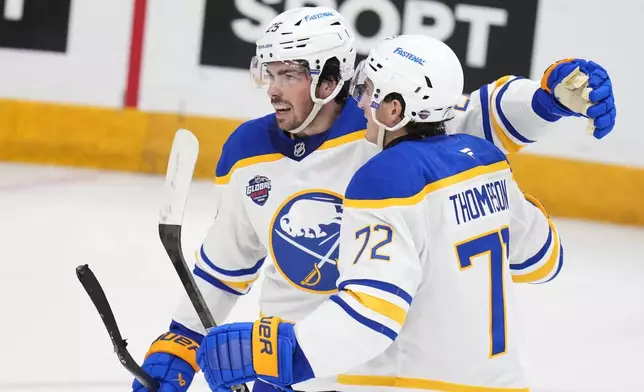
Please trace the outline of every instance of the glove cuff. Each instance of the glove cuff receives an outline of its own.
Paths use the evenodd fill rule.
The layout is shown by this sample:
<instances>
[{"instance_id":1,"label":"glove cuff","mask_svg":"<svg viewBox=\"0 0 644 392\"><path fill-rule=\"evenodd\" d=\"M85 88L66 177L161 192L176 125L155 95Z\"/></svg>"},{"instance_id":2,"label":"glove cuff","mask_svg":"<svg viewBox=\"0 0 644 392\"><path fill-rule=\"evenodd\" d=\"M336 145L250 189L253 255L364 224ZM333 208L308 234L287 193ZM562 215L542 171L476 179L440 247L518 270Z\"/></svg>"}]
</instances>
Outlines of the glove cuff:
<instances>
[{"instance_id":1,"label":"glove cuff","mask_svg":"<svg viewBox=\"0 0 644 392\"><path fill-rule=\"evenodd\" d=\"M257 374L272 377L279 377L279 364L278 339L278 328L283 319L276 317L264 317L254 322L252 334L253 368Z\"/></svg>"},{"instance_id":2,"label":"glove cuff","mask_svg":"<svg viewBox=\"0 0 644 392\"><path fill-rule=\"evenodd\" d=\"M177 357L185 361L197 372L200 370L196 360L196 354L199 344L193 340L179 334L171 332L166 332L158 337L152 344L150 348L146 354L146 358L152 354L157 353L166 353Z\"/></svg>"},{"instance_id":3,"label":"glove cuff","mask_svg":"<svg viewBox=\"0 0 644 392\"><path fill-rule=\"evenodd\" d=\"M552 64L545 70L543 75L541 79L541 88L551 94L553 94L553 92L550 87L549 80L550 77L552 73L556 67L563 63L575 61L574 60L573 58L566 58L558 61Z\"/></svg>"},{"instance_id":4,"label":"glove cuff","mask_svg":"<svg viewBox=\"0 0 644 392\"><path fill-rule=\"evenodd\" d=\"M541 118L549 122L554 122L558 120L562 117L574 116L576 114L559 103L558 103L554 96L548 92L542 89L537 89L533 96L531 104L533 111Z\"/></svg>"},{"instance_id":5,"label":"glove cuff","mask_svg":"<svg viewBox=\"0 0 644 392\"><path fill-rule=\"evenodd\" d=\"M292 384L298 375L294 374L294 353L296 353L298 347L293 324L276 317L264 317L254 323L252 337L253 363L253 367L258 376L270 383L283 386ZM302 355L302 357L307 364L306 358Z\"/></svg>"}]
</instances>

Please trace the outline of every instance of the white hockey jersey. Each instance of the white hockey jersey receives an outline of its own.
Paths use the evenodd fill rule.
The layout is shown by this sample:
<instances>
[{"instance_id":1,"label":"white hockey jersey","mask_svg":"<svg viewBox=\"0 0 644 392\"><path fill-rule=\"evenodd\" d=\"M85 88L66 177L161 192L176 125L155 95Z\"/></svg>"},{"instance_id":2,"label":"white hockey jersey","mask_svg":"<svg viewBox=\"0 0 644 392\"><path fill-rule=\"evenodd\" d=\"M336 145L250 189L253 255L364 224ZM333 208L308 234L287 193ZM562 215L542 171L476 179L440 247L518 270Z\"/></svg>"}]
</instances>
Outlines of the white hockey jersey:
<instances>
[{"instance_id":1,"label":"white hockey jersey","mask_svg":"<svg viewBox=\"0 0 644 392\"><path fill-rule=\"evenodd\" d=\"M522 194L514 180L504 154L490 143L468 135L450 135L403 142L386 149L360 168L348 186L344 203L338 285L339 292L295 326L298 341L316 376L322 377L345 373L338 377L339 390L368 390L497 391L529 391L520 360L516 317L513 305L512 282L547 282L561 271L563 252L556 229L538 203Z\"/></svg>"},{"instance_id":2,"label":"white hockey jersey","mask_svg":"<svg viewBox=\"0 0 644 392\"><path fill-rule=\"evenodd\" d=\"M337 290L340 226L343 209L343 196L350 179L359 168L378 152L375 146L364 139L365 120L363 111L349 98L337 121L326 133L304 138L292 138L277 127L274 114L244 123L225 142L216 172L217 215L197 255L194 276L217 323L224 321L240 295L245 294L259 275L262 265L265 273L260 302L261 312L265 315L275 315L287 320L300 321ZM447 123L449 133L465 133L489 140L505 152L516 152L524 145L534 142L548 131L550 123L532 110L532 97L540 83L525 79L505 77L464 98L455 109L456 117ZM183 294L183 299L176 312L170 330L200 341L205 332L187 296Z\"/></svg>"}]
</instances>

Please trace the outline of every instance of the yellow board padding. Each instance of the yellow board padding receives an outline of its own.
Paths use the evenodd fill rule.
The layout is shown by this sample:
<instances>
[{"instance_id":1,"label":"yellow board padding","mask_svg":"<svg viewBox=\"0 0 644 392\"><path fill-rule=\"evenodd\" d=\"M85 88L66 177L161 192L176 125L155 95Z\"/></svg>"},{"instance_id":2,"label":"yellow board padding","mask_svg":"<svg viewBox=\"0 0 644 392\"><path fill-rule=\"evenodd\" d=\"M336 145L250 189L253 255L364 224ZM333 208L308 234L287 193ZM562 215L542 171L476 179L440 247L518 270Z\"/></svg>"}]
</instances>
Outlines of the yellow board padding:
<instances>
[{"instance_id":1,"label":"yellow board padding","mask_svg":"<svg viewBox=\"0 0 644 392\"><path fill-rule=\"evenodd\" d=\"M0 160L98 168L160 174L165 172L170 149L175 132L179 128L190 129L200 140L200 153L194 177L213 178L216 165L223 144L229 135L242 121L236 120L190 116L162 113L149 113L128 109L97 108L71 105L20 101L0 100Z\"/></svg>"},{"instance_id":2,"label":"yellow board padding","mask_svg":"<svg viewBox=\"0 0 644 392\"><path fill-rule=\"evenodd\" d=\"M242 121L238 120L162 113L150 113L127 109L99 108L72 105L9 100L0 100L0 160L119 170L158 174L165 173L171 143L177 128L190 129L200 140L200 153L195 174L196 178L214 179L214 172L223 144L229 135ZM540 200L552 216L590 219L625 224L644 225L644 168L638 168L520 153L510 157L515 178L525 192L533 195Z\"/></svg>"},{"instance_id":3,"label":"yellow board padding","mask_svg":"<svg viewBox=\"0 0 644 392\"><path fill-rule=\"evenodd\" d=\"M533 195L543 204L551 216L560 217L577 218L633 225L644 225L644 169L639 168L585 161L519 153L509 157L514 176L523 192Z\"/></svg>"}]
</instances>

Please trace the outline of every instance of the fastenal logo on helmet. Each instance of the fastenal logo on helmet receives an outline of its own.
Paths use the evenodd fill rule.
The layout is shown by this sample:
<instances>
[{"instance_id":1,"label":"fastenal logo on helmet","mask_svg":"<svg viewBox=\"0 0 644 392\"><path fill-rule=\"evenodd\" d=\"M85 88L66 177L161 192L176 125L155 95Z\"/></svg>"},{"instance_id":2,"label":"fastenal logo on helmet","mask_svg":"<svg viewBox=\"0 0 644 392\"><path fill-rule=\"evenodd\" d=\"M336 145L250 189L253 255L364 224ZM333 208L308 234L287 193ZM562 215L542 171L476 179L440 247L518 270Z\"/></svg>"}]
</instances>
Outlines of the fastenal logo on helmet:
<instances>
[{"instance_id":1,"label":"fastenal logo on helmet","mask_svg":"<svg viewBox=\"0 0 644 392\"><path fill-rule=\"evenodd\" d=\"M400 47L397 47L394 51L394 53L399 55L416 63L422 66L425 62L425 60L409 52L405 51Z\"/></svg>"},{"instance_id":2,"label":"fastenal logo on helmet","mask_svg":"<svg viewBox=\"0 0 644 392\"><path fill-rule=\"evenodd\" d=\"M303 18L307 21L320 19L332 16L335 15L331 12L322 12L324 13L320 13L312 15L308 15Z\"/></svg>"}]
</instances>

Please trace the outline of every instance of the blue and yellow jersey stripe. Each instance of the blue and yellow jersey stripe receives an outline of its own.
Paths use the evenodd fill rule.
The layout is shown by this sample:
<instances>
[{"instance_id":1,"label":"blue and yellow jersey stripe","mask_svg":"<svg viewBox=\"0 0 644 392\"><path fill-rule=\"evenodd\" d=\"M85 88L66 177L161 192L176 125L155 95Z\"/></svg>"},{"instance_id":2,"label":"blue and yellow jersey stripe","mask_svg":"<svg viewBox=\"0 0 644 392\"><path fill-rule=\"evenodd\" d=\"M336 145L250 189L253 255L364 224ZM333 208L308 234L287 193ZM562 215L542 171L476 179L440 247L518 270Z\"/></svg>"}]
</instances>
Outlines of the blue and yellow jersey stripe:
<instances>
[{"instance_id":1,"label":"blue and yellow jersey stripe","mask_svg":"<svg viewBox=\"0 0 644 392\"><path fill-rule=\"evenodd\" d=\"M354 306L349 305L347 299L349 298L337 294L330 297L329 299L343 309L345 313L357 322L370 329L385 336L393 341L397 338L399 330L395 330L385 325L384 324L364 315L363 312L358 311Z\"/></svg>"},{"instance_id":2,"label":"blue and yellow jersey stripe","mask_svg":"<svg viewBox=\"0 0 644 392\"><path fill-rule=\"evenodd\" d=\"M283 135L283 131L278 128L274 113L266 116L245 122L232 133L224 145L216 170L215 184L224 185L229 183L234 172L239 169L257 164L274 162L284 159L288 159L288 155L292 148L292 143L288 137ZM366 126L366 120L363 112L357 105L354 100L347 100L340 115L330 129L323 134L310 136L306 140L310 145L307 151L325 150L363 139ZM289 139L289 143L283 143L283 138Z\"/></svg>"},{"instance_id":3,"label":"blue and yellow jersey stripe","mask_svg":"<svg viewBox=\"0 0 644 392\"><path fill-rule=\"evenodd\" d=\"M540 282L552 280L559 272L563 263L563 247L560 242L560 239L553 221L548 218L548 222L550 230L545 244L536 254L524 262L511 265L512 278L515 283L533 283Z\"/></svg>"},{"instance_id":4,"label":"blue and yellow jersey stripe","mask_svg":"<svg viewBox=\"0 0 644 392\"><path fill-rule=\"evenodd\" d=\"M508 75L499 79L492 84L483 86L479 91L482 111L482 122L485 138L494 144L497 139L506 152L511 153L519 152L526 145L534 142L521 134L511 123L505 114L502 108L503 100L504 95L512 83L523 78L512 77Z\"/></svg>"},{"instance_id":5,"label":"blue and yellow jersey stripe","mask_svg":"<svg viewBox=\"0 0 644 392\"><path fill-rule=\"evenodd\" d=\"M554 223L550 218L545 208L539 200L528 194L524 194L525 199L536 208L547 218L548 226L548 234L542 247L532 256L525 260L518 262L513 262L510 266L513 281L517 283L545 283L554 279L559 273L563 265L563 247L558 232Z\"/></svg>"},{"instance_id":6,"label":"blue and yellow jersey stripe","mask_svg":"<svg viewBox=\"0 0 644 392\"><path fill-rule=\"evenodd\" d=\"M396 206L410 206L418 204L423 200L431 193L439 190L474 178L483 175L499 172L505 170L509 170L509 164L505 161L501 161L485 166L479 166L426 185L421 191L411 196L402 198L392 198L372 200L356 199L345 198L345 207L374 209L391 207Z\"/></svg>"},{"instance_id":7,"label":"blue and yellow jersey stripe","mask_svg":"<svg viewBox=\"0 0 644 392\"><path fill-rule=\"evenodd\" d=\"M407 313L413 297L404 290L389 282L367 279L354 279L341 282L338 286L339 294L332 296L330 300L341 307L346 314L362 325L394 341L406 320Z\"/></svg>"},{"instance_id":8,"label":"blue and yellow jersey stripe","mask_svg":"<svg viewBox=\"0 0 644 392\"><path fill-rule=\"evenodd\" d=\"M460 384L437 380L397 376L384 376L366 375L345 374L337 376L338 384L360 386L383 387L392 387L406 389L423 390L447 392L530 392L530 388L518 388L490 387Z\"/></svg>"},{"instance_id":9,"label":"blue and yellow jersey stripe","mask_svg":"<svg viewBox=\"0 0 644 392\"><path fill-rule=\"evenodd\" d=\"M359 169L350 182L345 193L345 208L383 208L395 206L412 206L422 201L428 194L482 175L486 175L510 169L505 156L497 147L479 138L469 135L460 134L437 136L411 142L403 142L378 154Z\"/></svg>"},{"instance_id":10,"label":"blue and yellow jersey stripe","mask_svg":"<svg viewBox=\"0 0 644 392\"><path fill-rule=\"evenodd\" d=\"M269 153L271 154L266 154L254 156L242 159L235 162L225 175L215 175L215 184L220 185L224 185L229 183L232 175L234 171L241 168L250 166L262 163L274 162L282 159L286 157L280 153Z\"/></svg>"},{"instance_id":11,"label":"blue and yellow jersey stripe","mask_svg":"<svg viewBox=\"0 0 644 392\"><path fill-rule=\"evenodd\" d=\"M265 257L262 258L250 267L232 270L227 270L216 265L206 254L203 245L195 253L197 263L193 272L195 276L197 276L214 286L224 291L237 295L241 295L248 292L253 282L258 279L260 270L264 263Z\"/></svg>"}]
</instances>

